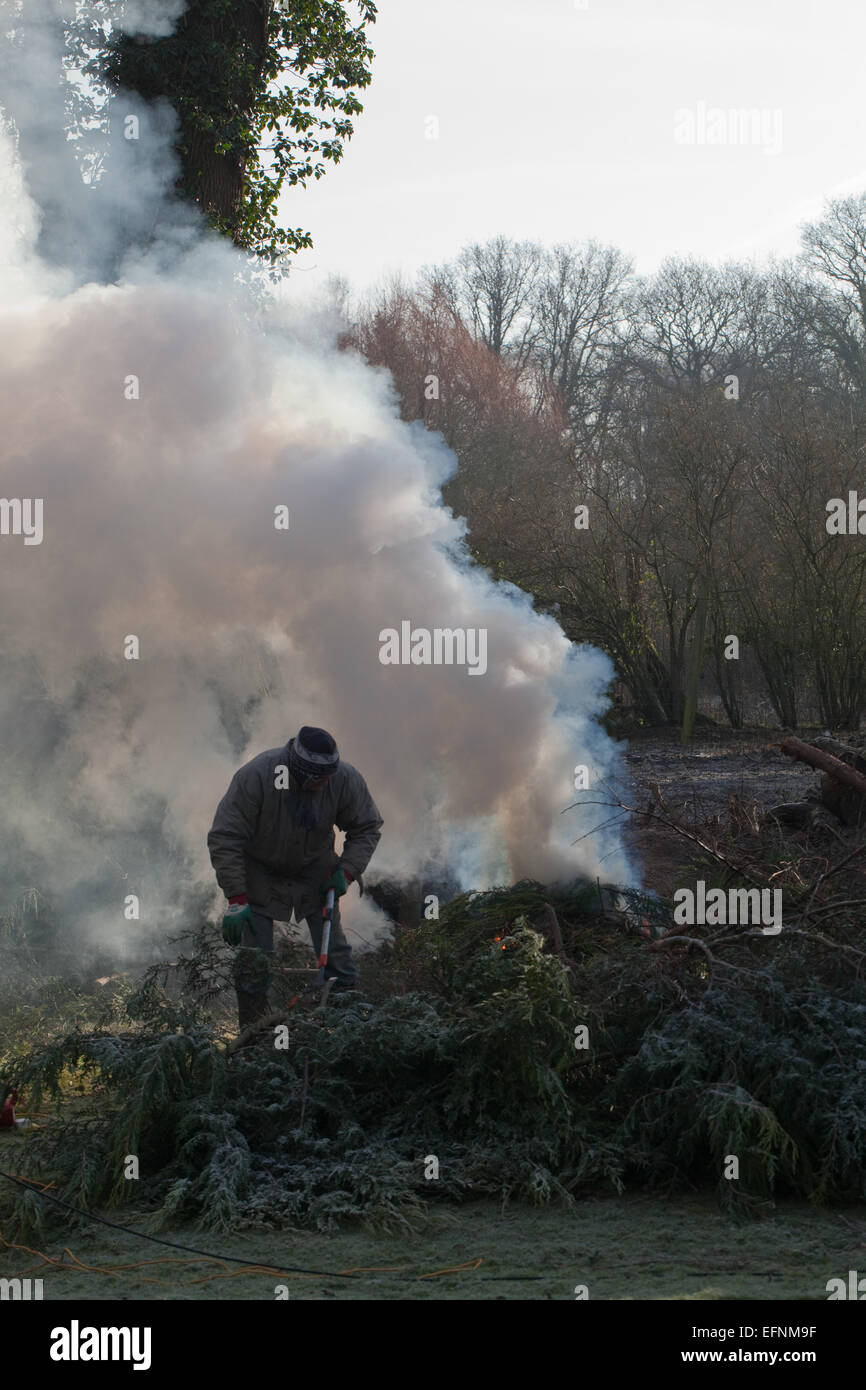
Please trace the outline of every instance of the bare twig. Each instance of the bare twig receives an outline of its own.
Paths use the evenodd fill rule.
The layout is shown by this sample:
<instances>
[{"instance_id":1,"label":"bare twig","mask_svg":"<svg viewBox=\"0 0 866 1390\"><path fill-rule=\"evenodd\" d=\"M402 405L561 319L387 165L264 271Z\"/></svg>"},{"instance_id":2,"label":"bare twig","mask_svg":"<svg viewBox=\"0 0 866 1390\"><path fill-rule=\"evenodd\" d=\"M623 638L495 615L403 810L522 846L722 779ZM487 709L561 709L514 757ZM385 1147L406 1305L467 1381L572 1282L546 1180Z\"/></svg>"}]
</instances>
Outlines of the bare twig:
<instances>
[{"instance_id":1,"label":"bare twig","mask_svg":"<svg viewBox=\"0 0 866 1390\"><path fill-rule=\"evenodd\" d=\"M815 897L826 881L837 873L866 848L866 840L857 845L834 866L826 870L817 878L804 913L803 922L809 916Z\"/></svg>"},{"instance_id":2,"label":"bare twig","mask_svg":"<svg viewBox=\"0 0 866 1390\"><path fill-rule=\"evenodd\" d=\"M835 941L819 932L810 932L797 927L787 926L783 929L785 935L792 935L801 936L808 940L816 941L827 947L837 950L845 951L866 960L866 952L846 943Z\"/></svg>"},{"instance_id":3,"label":"bare twig","mask_svg":"<svg viewBox=\"0 0 866 1390\"><path fill-rule=\"evenodd\" d=\"M824 915L829 912L836 911L848 907L866 907L866 898L859 899L837 899L819 906L812 915Z\"/></svg>"},{"instance_id":4,"label":"bare twig","mask_svg":"<svg viewBox=\"0 0 866 1390\"><path fill-rule=\"evenodd\" d=\"M553 940L554 947L565 969L571 973L572 966L565 954L561 930L555 910L551 904L545 903L545 911Z\"/></svg>"},{"instance_id":5,"label":"bare twig","mask_svg":"<svg viewBox=\"0 0 866 1390\"><path fill-rule=\"evenodd\" d=\"M690 830L678 821L670 818L666 820L659 817L649 816L647 812L619 803L623 810L637 816L654 819L698 847L733 873L748 878L757 883L766 883L766 875L759 875L749 870L746 866L736 863L696 833Z\"/></svg>"}]
</instances>

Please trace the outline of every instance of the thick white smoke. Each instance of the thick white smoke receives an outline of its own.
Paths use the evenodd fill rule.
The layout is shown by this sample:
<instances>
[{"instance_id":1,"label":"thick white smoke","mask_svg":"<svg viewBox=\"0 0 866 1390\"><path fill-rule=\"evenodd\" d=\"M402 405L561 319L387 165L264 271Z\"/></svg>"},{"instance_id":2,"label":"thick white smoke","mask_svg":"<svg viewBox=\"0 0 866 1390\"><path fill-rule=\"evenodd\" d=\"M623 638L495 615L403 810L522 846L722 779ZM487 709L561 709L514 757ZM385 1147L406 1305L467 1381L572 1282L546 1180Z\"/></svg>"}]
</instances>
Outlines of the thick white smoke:
<instances>
[{"instance_id":1,"label":"thick white smoke","mask_svg":"<svg viewBox=\"0 0 866 1390\"><path fill-rule=\"evenodd\" d=\"M0 811L7 896L33 886L47 894L69 931L120 945L134 936L122 908L128 893L140 897L138 936L182 927L187 885L213 882L204 841L215 807L235 768L261 749L282 744L305 722L331 729L345 758L362 770L386 820L370 875L416 876L430 860L446 858L468 887L528 874L546 880L587 872L623 882L632 876L614 829L569 845L607 815L601 806L560 814L574 799L573 768L586 763L594 778L615 775L616 749L596 724L612 669L603 654L572 647L552 620L535 614L527 598L468 565L463 524L442 507L439 488L457 462L439 437L401 422L388 375L335 348L336 324L274 303L265 309L244 284L234 252L211 237L190 238L190 214L163 209L166 238L149 254L128 238L130 226L158 223L154 202L169 185L171 121L141 112L144 130L135 159L148 172L75 217L74 265L89 264L94 246L107 258L113 283L41 263L34 249L47 230L56 249L63 232L28 195L27 171L9 139L3 151L1 356L3 498L42 500L42 540L15 533L13 507L0 540L3 795ZM486 670L471 674L467 665L383 665L380 632L405 620L416 629L486 629ZM41 63L56 62L49 25L40 33L40 61L16 83L16 123L39 132ZM169 7L136 2L136 20L164 17Z\"/></svg>"}]
</instances>

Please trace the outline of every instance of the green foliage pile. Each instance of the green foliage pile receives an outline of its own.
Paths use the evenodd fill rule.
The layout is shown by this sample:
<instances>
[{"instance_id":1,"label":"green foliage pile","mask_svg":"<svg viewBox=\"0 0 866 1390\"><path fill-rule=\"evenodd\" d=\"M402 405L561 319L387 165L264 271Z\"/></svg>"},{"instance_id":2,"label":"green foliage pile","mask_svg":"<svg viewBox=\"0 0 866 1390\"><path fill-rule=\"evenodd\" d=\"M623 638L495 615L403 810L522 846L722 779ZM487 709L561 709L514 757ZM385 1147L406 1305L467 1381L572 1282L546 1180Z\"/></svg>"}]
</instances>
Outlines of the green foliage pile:
<instances>
[{"instance_id":1,"label":"green foliage pile","mask_svg":"<svg viewBox=\"0 0 866 1390\"><path fill-rule=\"evenodd\" d=\"M710 988L696 1005L680 1009L648 1031L636 1056L622 1068L614 1087L622 1106L629 1104L622 1131L633 1138L633 1160L657 1182L672 1184L705 1171L716 1174L722 1203L730 1210L757 1211L780 1188L819 1201L864 1198L866 1189L866 999L841 999L819 989L786 987L771 968L759 973L746 989ZM723 1177L728 1154L740 1160L737 1182Z\"/></svg>"},{"instance_id":2,"label":"green foliage pile","mask_svg":"<svg viewBox=\"0 0 866 1390\"><path fill-rule=\"evenodd\" d=\"M396 978L412 978L409 992L366 991L333 997L325 1009L300 1005L288 1013L285 1049L269 1028L253 1046L233 1050L225 990L232 958L210 927L201 929L191 956L178 962L183 988L166 991L156 967L123 1002L124 1019L112 1027L83 1028L36 1050L19 1072L32 1109L58 1098L58 1117L21 1144L15 1170L54 1181L57 1194L88 1209L131 1203L149 1211L153 1228L188 1220L210 1231L252 1227L330 1226L353 1217L386 1227L413 1222L430 1202L490 1198L541 1203L600 1189L717 1184L725 1206L755 1215L778 1193L791 1191L822 1202L866 1197L866 991L854 970L840 976L831 939L743 938L714 969L700 952L650 942L630 918L602 912L596 885L576 884L557 892L525 883L491 893L466 895L380 953ZM52 1209L26 1192L12 1198L21 1229L49 1218ZM545 902L555 906L565 945L561 957L544 931ZM739 1180L723 1177L728 1155L739 1157ZM139 1157L139 1180L123 1176L130 1154ZM578 1026L589 1027L589 1048L575 1046ZM437 1181L424 1176L433 1156L440 1167ZM69 1101L71 1079L83 1092Z\"/></svg>"}]
</instances>

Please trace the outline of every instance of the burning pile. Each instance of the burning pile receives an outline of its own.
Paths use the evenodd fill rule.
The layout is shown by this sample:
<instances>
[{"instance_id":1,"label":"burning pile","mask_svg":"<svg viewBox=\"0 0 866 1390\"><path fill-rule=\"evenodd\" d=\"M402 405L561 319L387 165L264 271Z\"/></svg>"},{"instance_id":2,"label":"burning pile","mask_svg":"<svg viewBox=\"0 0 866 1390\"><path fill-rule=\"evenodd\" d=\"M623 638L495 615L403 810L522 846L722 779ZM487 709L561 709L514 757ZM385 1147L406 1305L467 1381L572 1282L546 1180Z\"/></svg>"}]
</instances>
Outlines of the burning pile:
<instances>
[{"instance_id":1,"label":"burning pile","mask_svg":"<svg viewBox=\"0 0 866 1390\"><path fill-rule=\"evenodd\" d=\"M419 1219L427 1202L492 1197L522 1201L570 1200L598 1187L716 1182L723 1202L754 1213L778 1191L850 1199L863 1196L866 1179L866 1094L858 1060L833 1042L866 1028L866 988L798 938L740 943L722 968L709 972L704 955L647 942L638 923L646 901L612 909L585 879L555 891L530 882L455 899L438 920L401 933L368 961L364 991L332 999L326 1009L287 1009L252 1048L233 1049L224 991L230 964L211 927L202 929L190 955L178 962L182 986L168 994L155 967L137 991L117 990L113 1023L71 1034L20 1062L15 1074L32 1110L52 1093L62 1100L57 1119L29 1131L15 1164L84 1208L138 1199L158 1222L190 1220L211 1229L312 1224L324 1229L350 1216L386 1225ZM20 1229L43 1210L36 1195L24 1193L16 1205ZM723 1182L724 1156L742 1156L740 1183ZM124 1182L124 1159L139 1155L141 1181ZM86 1099L70 1099L69 1076L91 1088Z\"/></svg>"}]
</instances>

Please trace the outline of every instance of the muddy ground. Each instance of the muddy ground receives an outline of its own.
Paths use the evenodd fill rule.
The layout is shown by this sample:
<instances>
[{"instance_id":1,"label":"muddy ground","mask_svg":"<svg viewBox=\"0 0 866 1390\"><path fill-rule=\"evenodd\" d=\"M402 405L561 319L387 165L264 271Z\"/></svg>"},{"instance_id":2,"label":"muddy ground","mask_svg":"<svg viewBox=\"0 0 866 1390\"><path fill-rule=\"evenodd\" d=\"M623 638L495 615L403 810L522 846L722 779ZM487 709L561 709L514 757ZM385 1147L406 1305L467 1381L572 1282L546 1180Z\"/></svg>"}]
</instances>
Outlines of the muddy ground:
<instances>
[{"instance_id":1,"label":"muddy ground","mask_svg":"<svg viewBox=\"0 0 866 1390\"><path fill-rule=\"evenodd\" d=\"M692 851L690 845L661 825L657 805L654 816L645 814L652 805L653 787L657 787L665 803L679 820L703 833L724 834L730 827L732 803L747 812L753 807L760 816L779 804L817 798L820 784L819 772L780 753L781 734L760 730L738 732L715 731L699 733L691 745L682 746L677 731L653 731L630 738L623 757L628 774L611 787L611 803L618 799L638 812L627 819L626 836L642 868L644 886L668 898Z\"/></svg>"}]
</instances>

